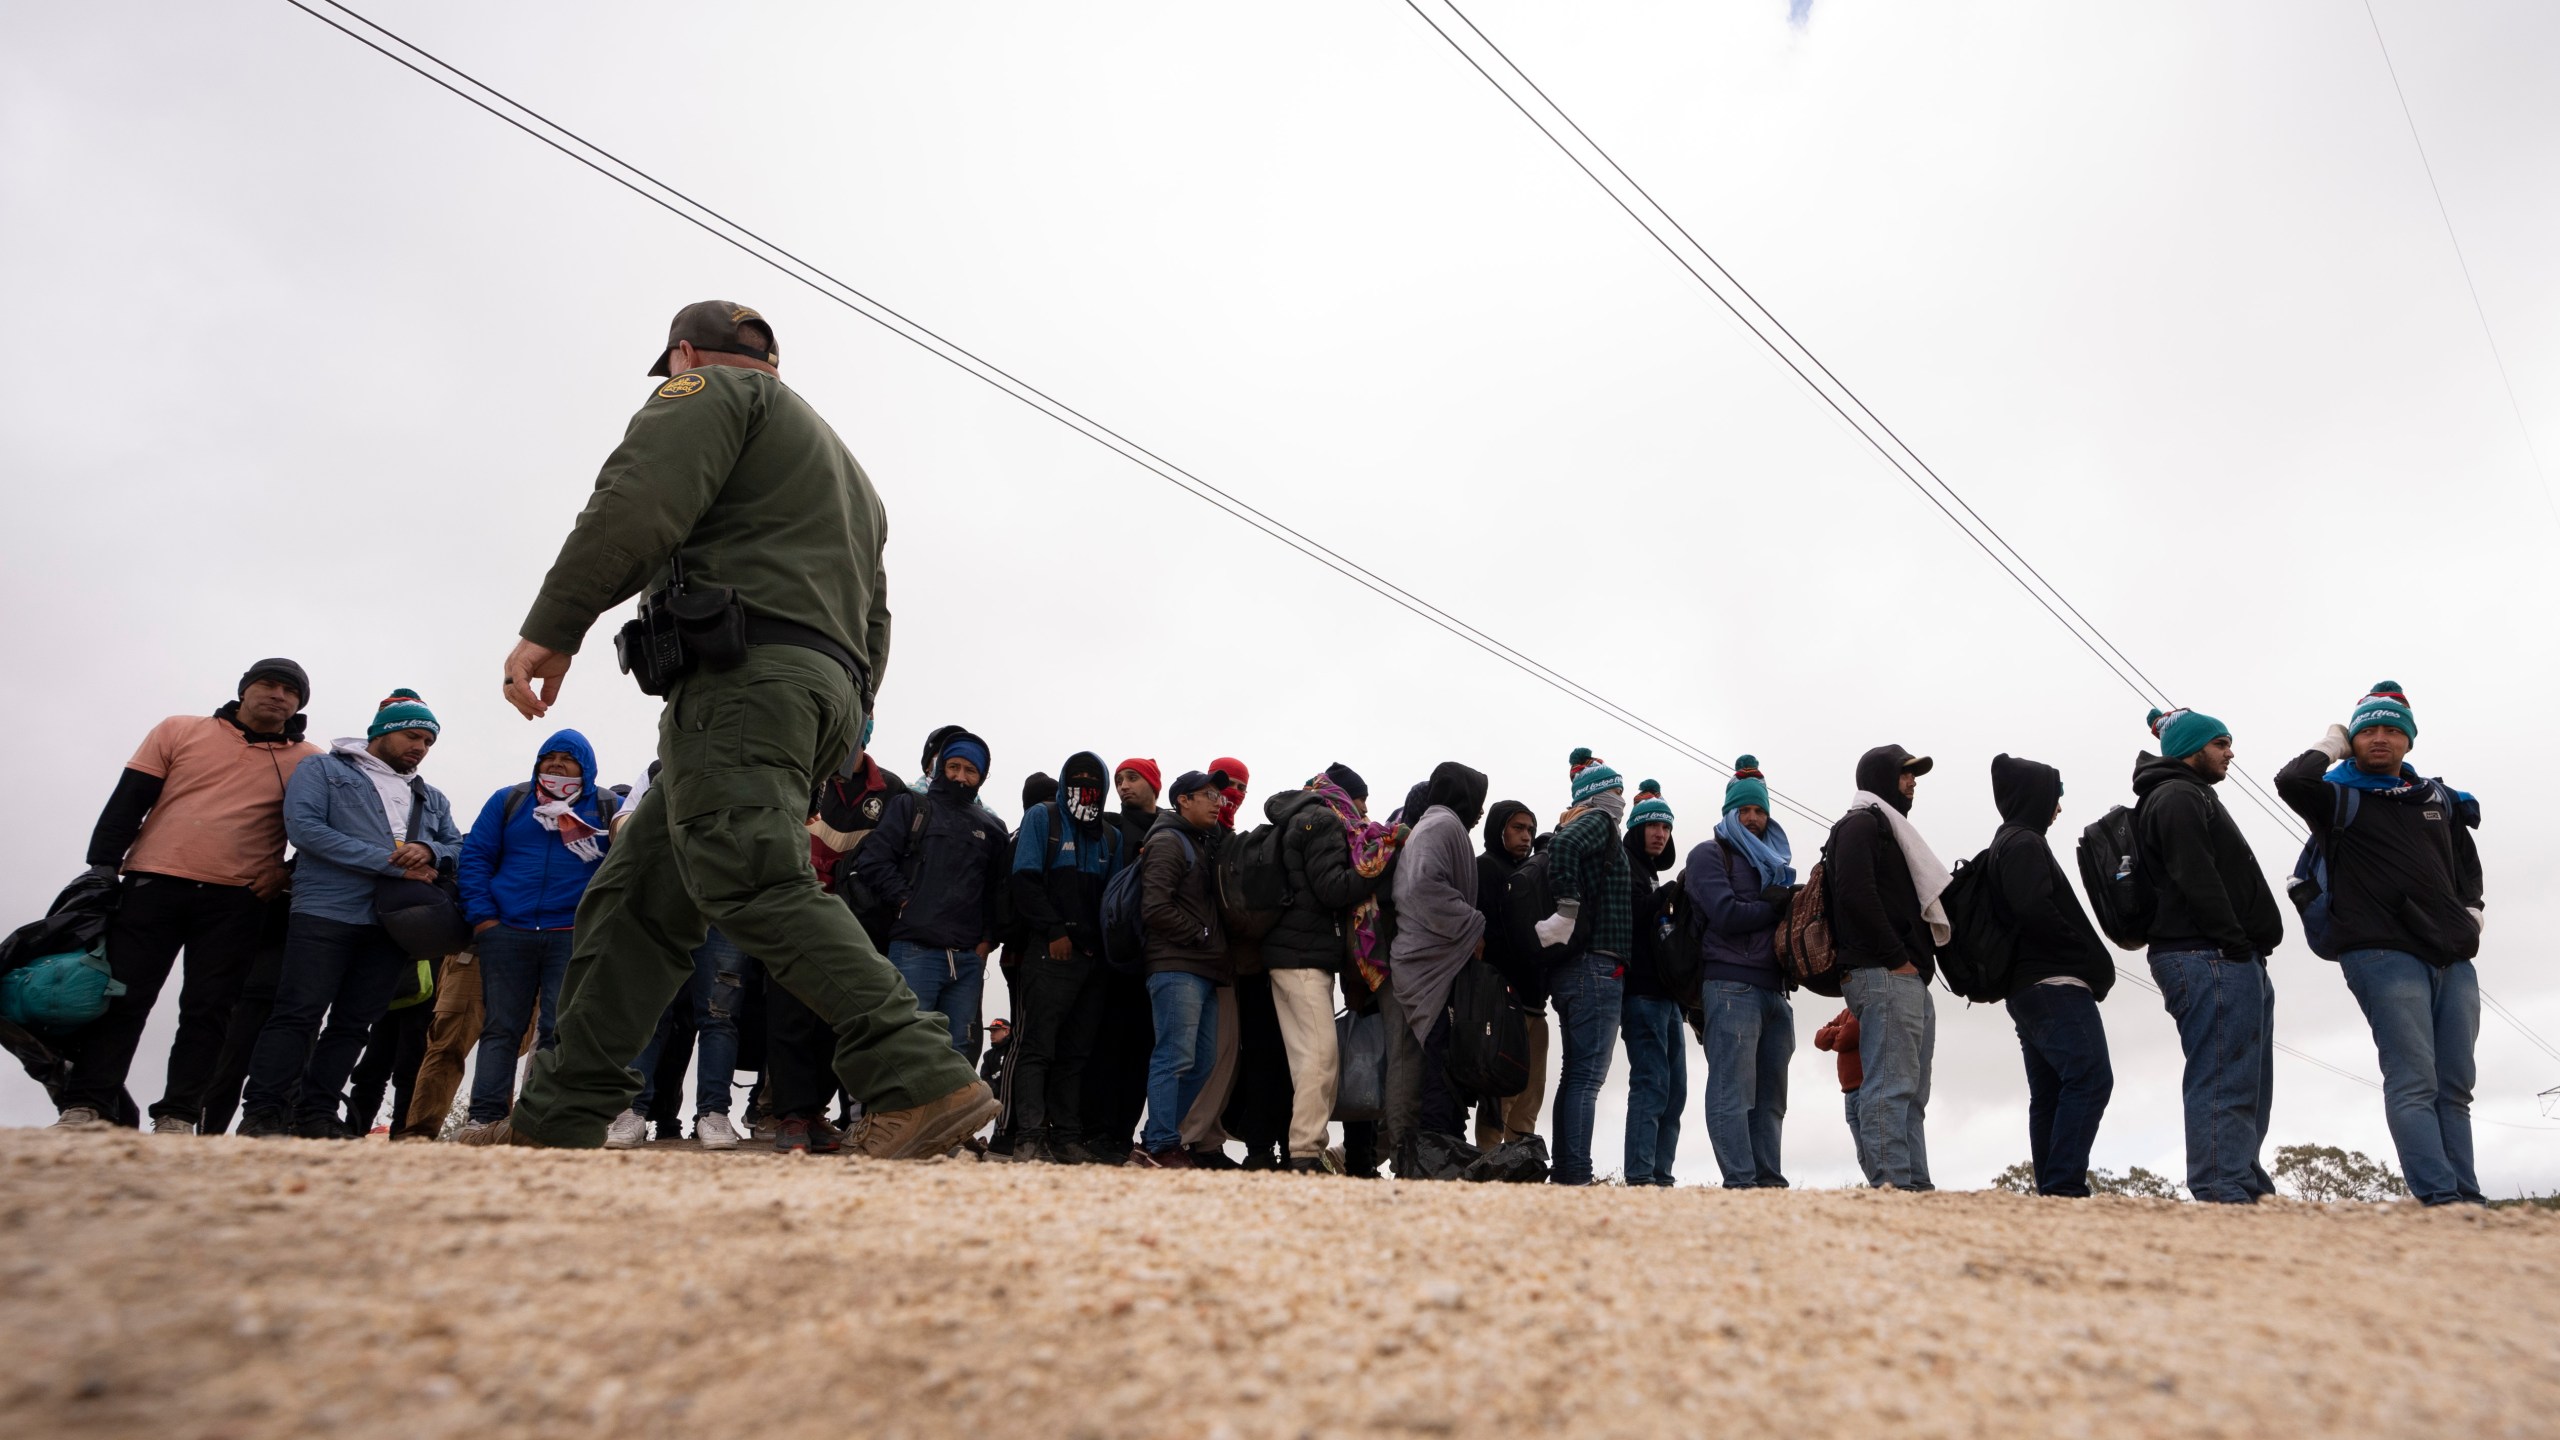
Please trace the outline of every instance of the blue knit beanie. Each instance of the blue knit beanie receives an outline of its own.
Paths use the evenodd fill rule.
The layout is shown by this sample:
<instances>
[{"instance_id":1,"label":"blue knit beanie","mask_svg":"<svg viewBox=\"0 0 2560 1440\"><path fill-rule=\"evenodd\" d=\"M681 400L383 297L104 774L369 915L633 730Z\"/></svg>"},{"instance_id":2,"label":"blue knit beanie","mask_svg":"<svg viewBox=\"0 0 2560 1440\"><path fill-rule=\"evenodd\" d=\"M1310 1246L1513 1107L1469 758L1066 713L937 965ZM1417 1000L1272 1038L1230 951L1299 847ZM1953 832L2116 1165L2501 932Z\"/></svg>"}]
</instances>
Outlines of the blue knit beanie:
<instances>
[{"instance_id":1,"label":"blue knit beanie","mask_svg":"<svg viewBox=\"0 0 2560 1440\"><path fill-rule=\"evenodd\" d=\"M939 758L945 762L954 759L965 759L975 766L983 779L990 771L990 754L987 746L975 736L963 734L955 737L946 743Z\"/></svg>"},{"instance_id":2,"label":"blue knit beanie","mask_svg":"<svg viewBox=\"0 0 2560 1440\"><path fill-rule=\"evenodd\" d=\"M2211 716L2183 708L2166 711L2155 709L2149 712L2147 723L2152 733L2159 741L2162 755L2170 759L2184 759L2199 752L2213 741L2231 735L2230 728Z\"/></svg>"},{"instance_id":3,"label":"blue knit beanie","mask_svg":"<svg viewBox=\"0 0 2560 1440\"><path fill-rule=\"evenodd\" d=\"M1628 816L1627 828L1631 832L1646 824L1656 822L1671 824L1675 821L1674 813L1661 796L1661 787L1658 781L1646 778L1638 784L1636 800Z\"/></svg>"},{"instance_id":4,"label":"blue knit beanie","mask_svg":"<svg viewBox=\"0 0 2560 1440\"><path fill-rule=\"evenodd\" d=\"M2413 713L2403 689L2396 681L2385 680L2376 683L2358 703L2346 727L2351 737L2367 729L2379 727L2398 728L2414 744L2417 734Z\"/></svg>"},{"instance_id":5,"label":"blue knit beanie","mask_svg":"<svg viewBox=\"0 0 2560 1440\"><path fill-rule=\"evenodd\" d=\"M1574 749L1569 758L1573 804L1579 805L1604 792L1623 789L1623 781L1619 773L1595 756L1587 747Z\"/></svg>"},{"instance_id":6,"label":"blue knit beanie","mask_svg":"<svg viewBox=\"0 0 2560 1440\"><path fill-rule=\"evenodd\" d=\"M373 739L397 731L411 729L423 730L431 736L440 735L440 725L431 711L413 690L400 687L382 701L367 731L367 739Z\"/></svg>"},{"instance_id":7,"label":"blue knit beanie","mask_svg":"<svg viewBox=\"0 0 2560 1440\"><path fill-rule=\"evenodd\" d=\"M1724 793L1722 811L1727 815L1744 806L1755 806L1766 812L1770 807L1769 791L1755 756L1745 754L1737 758L1733 775Z\"/></svg>"}]
</instances>

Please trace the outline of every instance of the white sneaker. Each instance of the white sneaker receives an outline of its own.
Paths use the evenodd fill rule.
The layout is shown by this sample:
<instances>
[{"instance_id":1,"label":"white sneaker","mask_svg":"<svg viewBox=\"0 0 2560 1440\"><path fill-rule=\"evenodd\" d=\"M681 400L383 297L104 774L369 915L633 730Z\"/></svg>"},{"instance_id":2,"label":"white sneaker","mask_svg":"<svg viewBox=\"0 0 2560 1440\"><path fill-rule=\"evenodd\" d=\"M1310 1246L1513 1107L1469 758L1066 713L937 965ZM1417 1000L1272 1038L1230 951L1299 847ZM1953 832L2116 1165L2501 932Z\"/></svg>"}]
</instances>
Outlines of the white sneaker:
<instances>
[{"instance_id":1,"label":"white sneaker","mask_svg":"<svg viewBox=\"0 0 2560 1440\"><path fill-rule=\"evenodd\" d=\"M52 1128L70 1131L89 1131L109 1128L108 1123L95 1108L84 1106L72 1106L62 1110Z\"/></svg>"},{"instance_id":2,"label":"white sneaker","mask_svg":"<svg viewBox=\"0 0 2560 1440\"><path fill-rule=\"evenodd\" d=\"M639 1148L647 1143L648 1121L635 1110L626 1109L614 1118L608 1128L603 1148L617 1150Z\"/></svg>"},{"instance_id":3,"label":"white sneaker","mask_svg":"<svg viewBox=\"0 0 2560 1440\"><path fill-rule=\"evenodd\" d=\"M740 1142L740 1137L727 1114L712 1112L697 1115L694 1126L694 1136L701 1149L726 1151L736 1148Z\"/></svg>"},{"instance_id":4,"label":"white sneaker","mask_svg":"<svg viewBox=\"0 0 2560 1440\"><path fill-rule=\"evenodd\" d=\"M154 1120L151 1133L158 1135L193 1135L198 1132L194 1123L172 1115L163 1115Z\"/></svg>"}]
</instances>

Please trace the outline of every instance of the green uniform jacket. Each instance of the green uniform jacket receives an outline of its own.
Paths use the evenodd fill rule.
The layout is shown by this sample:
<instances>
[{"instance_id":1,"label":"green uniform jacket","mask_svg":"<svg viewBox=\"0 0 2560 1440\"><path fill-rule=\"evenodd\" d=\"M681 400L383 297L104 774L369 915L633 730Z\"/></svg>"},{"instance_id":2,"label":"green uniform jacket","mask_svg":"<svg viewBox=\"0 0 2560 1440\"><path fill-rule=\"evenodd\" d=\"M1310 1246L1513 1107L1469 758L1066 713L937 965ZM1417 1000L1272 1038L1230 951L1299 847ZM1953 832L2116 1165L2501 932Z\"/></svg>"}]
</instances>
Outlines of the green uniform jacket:
<instances>
[{"instance_id":1,"label":"green uniform jacket","mask_svg":"<svg viewBox=\"0 0 2560 1440\"><path fill-rule=\"evenodd\" d=\"M575 653L597 616L662 577L680 546L689 584L735 587L750 614L805 624L839 641L864 664L875 694L883 678L892 628L884 582L885 508L867 476L841 440L809 404L775 376L742 367L710 366L668 378L634 416L540 589L520 634L558 652Z\"/></svg>"}]
</instances>

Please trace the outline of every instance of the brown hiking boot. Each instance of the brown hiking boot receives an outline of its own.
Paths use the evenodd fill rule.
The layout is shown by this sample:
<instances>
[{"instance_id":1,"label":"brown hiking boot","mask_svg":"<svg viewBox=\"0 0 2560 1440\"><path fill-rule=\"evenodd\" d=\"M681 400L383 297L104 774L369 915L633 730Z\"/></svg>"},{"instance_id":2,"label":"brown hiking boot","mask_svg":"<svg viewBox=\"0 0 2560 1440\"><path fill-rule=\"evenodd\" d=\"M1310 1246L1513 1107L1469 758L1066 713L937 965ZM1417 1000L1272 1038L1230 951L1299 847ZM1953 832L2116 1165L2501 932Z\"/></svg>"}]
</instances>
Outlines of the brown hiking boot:
<instances>
[{"instance_id":1,"label":"brown hiking boot","mask_svg":"<svg viewBox=\"0 0 2560 1440\"><path fill-rule=\"evenodd\" d=\"M463 1128L455 1137L456 1143L468 1146L517 1146L543 1149L540 1142L514 1131L508 1118L502 1117L495 1120Z\"/></svg>"},{"instance_id":2,"label":"brown hiking boot","mask_svg":"<svg viewBox=\"0 0 2560 1440\"><path fill-rule=\"evenodd\" d=\"M846 1137L855 1153L871 1159L931 1158L947 1153L1001 1113L1002 1106L985 1081L975 1079L938 1100L896 1111L866 1113Z\"/></svg>"}]
</instances>

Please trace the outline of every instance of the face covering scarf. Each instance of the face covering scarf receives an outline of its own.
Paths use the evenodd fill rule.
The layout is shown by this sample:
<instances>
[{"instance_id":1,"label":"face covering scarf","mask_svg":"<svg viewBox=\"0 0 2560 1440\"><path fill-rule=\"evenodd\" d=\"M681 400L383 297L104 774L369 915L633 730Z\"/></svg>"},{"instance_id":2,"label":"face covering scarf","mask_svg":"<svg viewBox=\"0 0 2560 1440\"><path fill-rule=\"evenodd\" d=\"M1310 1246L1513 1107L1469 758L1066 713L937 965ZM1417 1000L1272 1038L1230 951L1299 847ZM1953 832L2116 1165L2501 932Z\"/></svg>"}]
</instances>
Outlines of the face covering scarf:
<instances>
[{"instance_id":1,"label":"face covering scarf","mask_svg":"<svg viewBox=\"0 0 2560 1440\"><path fill-rule=\"evenodd\" d=\"M574 812L573 805L584 789L583 781L575 777L542 775L537 777L537 789L544 801L534 808L534 816L540 827L557 833L571 854L584 863L595 863L603 857L602 832Z\"/></svg>"}]
</instances>

